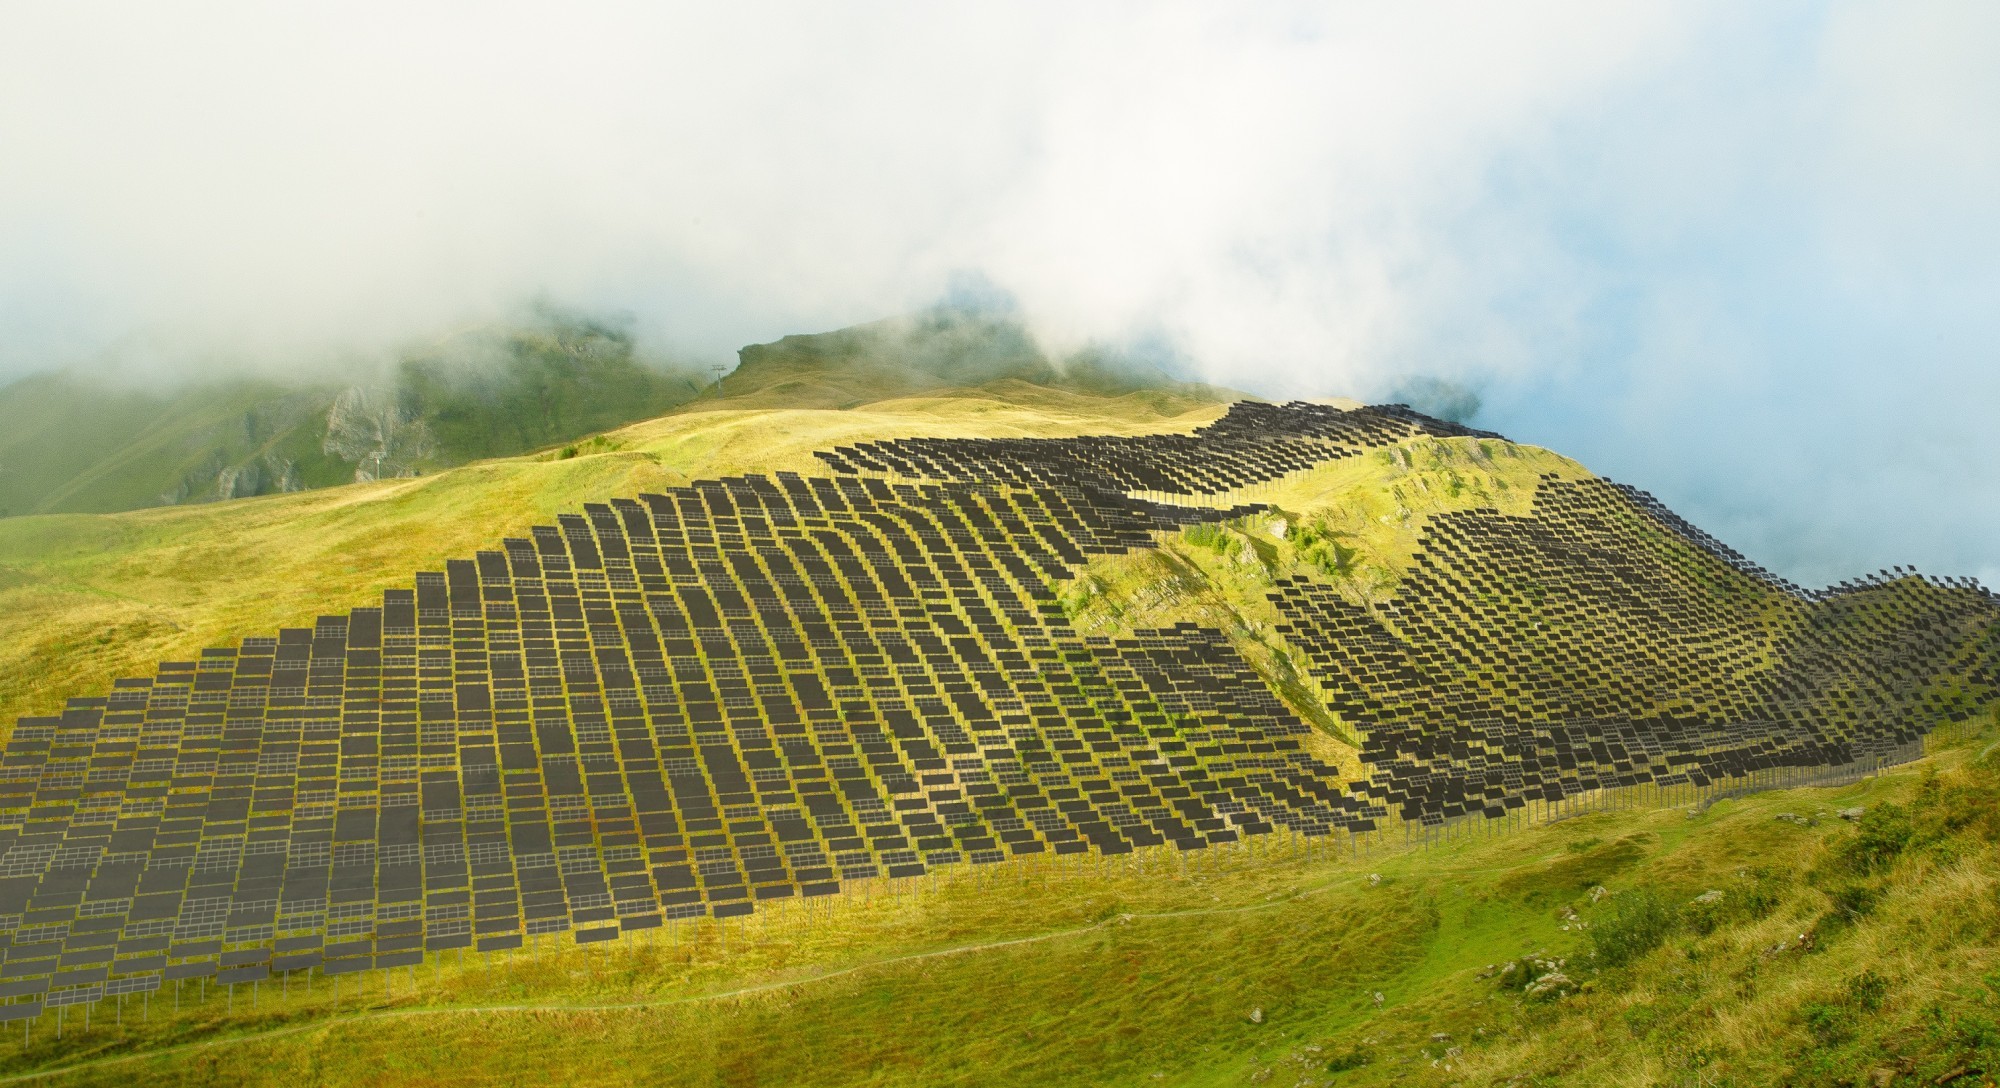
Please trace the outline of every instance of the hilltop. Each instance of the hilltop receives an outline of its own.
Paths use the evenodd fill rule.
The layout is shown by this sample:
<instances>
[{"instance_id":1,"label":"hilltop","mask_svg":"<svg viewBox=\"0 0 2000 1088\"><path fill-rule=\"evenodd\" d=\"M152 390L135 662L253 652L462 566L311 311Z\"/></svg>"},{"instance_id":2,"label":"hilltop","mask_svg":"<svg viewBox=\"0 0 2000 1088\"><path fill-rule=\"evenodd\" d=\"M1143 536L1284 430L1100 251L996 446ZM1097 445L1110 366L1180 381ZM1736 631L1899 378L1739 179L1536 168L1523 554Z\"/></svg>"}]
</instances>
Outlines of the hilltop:
<instances>
[{"instance_id":1,"label":"hilltop","mask_svg":"<svg viewBox=\"0 0 2000 1088\"><path fill-rule=\"evenodd\" d=\"M910 316L891 318L824 333L791 335L769 344L750 345L739 351L739 365L719 382L720 398L709 405L736 408L850 408L875 401L968 391L1016 399L1046 389L1105 399L1146 391L1179 398L1184 403L1225 403L1245 398L1242 393L1184 380L1127 354L1093 348L1058 357L1051 357L1013 315L939 305Z\"/></svg>"},{"instance_id":2,"label":"hilltop","mask_svg":"<svg viewBox=\"0 0 2000 1088\"><path fill-rule=\"evenodd\" d=\"M0 1016L24 1020L20 1070L75 1065L86 1079L396 1081L474 1076L694 1083L1344 1083L1782 1081L1961 1075L1995 1061L1987 1017L1996 825L1989 804L2000 611L1978 586L1909 575L1812 592L1774 578L1649 500L1558 455L1395 406L1261 404L1234 393L1044 359L1025 341L915 320L751 347L719 395L585 441L434 473L198 507L0 521L0 714L15 718L0 809ZM94 1034L53 1039L49 1020L90 1011Z\"/></svg>"}]
</instances>

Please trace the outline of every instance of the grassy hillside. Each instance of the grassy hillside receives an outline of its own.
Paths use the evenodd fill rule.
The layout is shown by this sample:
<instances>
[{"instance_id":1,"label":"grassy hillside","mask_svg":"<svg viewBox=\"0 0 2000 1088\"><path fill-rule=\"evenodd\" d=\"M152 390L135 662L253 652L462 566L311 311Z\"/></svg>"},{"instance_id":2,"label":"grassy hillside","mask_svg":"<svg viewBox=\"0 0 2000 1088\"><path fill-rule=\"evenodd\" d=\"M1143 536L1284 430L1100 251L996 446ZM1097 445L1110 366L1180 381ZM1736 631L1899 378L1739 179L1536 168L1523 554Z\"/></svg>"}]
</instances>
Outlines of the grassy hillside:
<instances>
[{"instance_id":1,"label":"grassy hillside","mask_svg":"<svg viewBox=\"0 0 2000 1088\"><path fill-rule=\"evenodd\" d=\"M314 431L339 392L329 388L293 388L266 381L240 380L164 393L102 386L73 373L30 376L0 392L0 514L15 515L55 511L109 511L167 504L242 485L245 495L351 481L354 467L324 455ZM227 488L217 487L225 470L235 470ZM256 478L235 479L253 470Z\"/></svg>"},{"instance_id":2,"label":"grassy hillside","mask_svg":"<svg viewBox=\"0 0 2000 1088\"><path fill-rule=\"evenodd\" d=\"M552 933L514 954L433 953L421 966L218 989L195 981L0 1026L0 1077L61 1073L73 1083L1222 1084L1753 1084L1946 1083L2000 1068L2000 851L2000 726L1985 709L1922 762L1838 787L1762 793L1705 805L1677 788L1618 790L1460 825L1447 841L1415 849L1403 830L1309 841L1279 834L1190 853L1162 849L945 867L919 881L853 880L829 900L773 900L748 919L684 921L589 947ZM752 348L720 395L592 438L437 472L215 504L104 514L49 514L0 520L0 722L47 711L167 659L377 601L382 590L593 502L747 471L828 475L815 451L896 437L1033 437L1187 432L1221 417L1234 394L1183 385L1096 388L1000 336L987 356L952 348L953 327L901 324ZM1286 629L1271 593L1305 579L1355 618L1395 635L1417 629L1407 592L1437 575L1439 525L1523 523L1544 496L1592 476L1556 454L1495 439L1414 437L1186 505L1269 504L1262 512L1158 534L1160 546L1092 557L1050 588L1079 632L1123 638L1189 621L1221 631L1283 700L1316 725L1312 753L1357 778L1367 738L1329 684L1386 697L1375 675L1342 676ZM1655 524L1622 553L1601 542L1563 542L1579 571L1598 563L1715 599L1734 627L1716 669L1762 671L1804 614ZM1544 571L1540 583L1488 593L1503 618L1465 641L1503 646L1522 672L1560 666L1574 631L1645 627L1638 612L1563 613L1562 582ZM425 362L410 372L470 404L564 405L560 396L495 400ZM1452 674L1452 691L1496 691L1512 680L1486 657L1484 666ZM558 339L545 350L578 358L598 349ZM539 389L531 359L509 381ZM438 392L428 418L458 418ZM512 416L524 436L545 416ZM1383 642L1353 656L1387 660ZM1986 696L1953 691L1959 709Z\"/></svg>"},{"instance_id":3,"label":"grassy hillside","mask_svg":"<svg viewBox=\"0 0 2000 1088\"><path fill-rule=\"evenodd\" d=\"M1077 858L856 890L840 902L588 949L545 947L485 961L453 959L333 987L185 992L100 1009L87 1035L73 1019L59 1042L46 1018L4 1056L7 1073L72 1069L56 1083L898 1085L1023 1083L1093 1085L1765 1085L1980 1083L2000 1064L2000 761L1990 720L1922 762L1841 787L1768 792L1699 809L1649 794L1613 797L1509 834L1467 836L1427 848L1367 843L1359 856L1273 841L1193 858L1152 852L1115 863Z\"/></svg>"},{"instance_id":4,"label":"grassy hillside","mask_svg":"<svg viewBox=\"0 0 2000 1088\"><path fill-rule=\"evenodd\" d=\"M291 384L265 379L223 379L164 389L130 386L77 370L34 376L0 390L0 517L38 513L103 512L289 492L368 479L420 474L486 457L527 452L662 413L703 393L703 384L690 374L665 371L639 361L626 331L572 315L551 314L524 328L464 332L404 357L389 377L350 387L321 383Z\"/></svg>"},{"instance_id":5,"label":"grassy hillside","mask_svg":"<svg viewBox=\"0 0 2000 1088\"><path fill-rule=\"evenodd\" d=\"M1359 604L1390 601L1415 557L1422 528L1430 515L1478 504L1519 516L1529 512L1540 477L1589 478L1582 466L1548 451L1491 439L1419 439L1363 457L1329 463L1249 491L1270 509L1251 518L1191 528L1157 549L1094 558L1075 580L1061 588L1060 600L1069 616L1085 632L1128 637L1139 631L1189 622L1223 631L1288 705L1331 735L1358 749L1359 735L1332 706L1310 671L1306 655L1279 629L1285 621L1269 594L1278 579L1297 576L1328 580ZM1351 753L1336 753L1359 775Z\"/></svg>"},{"instance_id":6,"label":"grassy hillside","mask_svg":"<svg viewBox=\"0 0 2000 1088\"><path fill-rule=\"evenodd\" d=\"M0 730L11 730L16 717L58 709L68 697L255 630L310 623L316 615L361 606L417 569L431 569L590 502L749 469L825 473L812 451L855 440L925 434L1041 435L1193 428L1219 414L1223 406L1181 393L1144 390L1113 399L1004 382L990 391L884 401L856 411L809 409L753 411L716 404L629 426L583 443L527 456L496 459L415 479L383 480L225 503L104 515L46 515L0 520Z\"/></svg>"},{"instance_id":7,"label":"grassy hillside","mask_svg":"<svg viewBox=\"0 0 2000 1088\"><path fill-rule=\"evenodd\" d=\"M935 309L917 315L745 347L738 367L717 385L709 373L641 361L628 329L580 314L549 310L522 327L465 330L403 354L386 377L350 385L240 378L161 388L123 384L79 370L37 375L0 389L0 517L42 513L97 513L282 493L371 479L414 476L473 461L546 449L676 409L845 408L886 399L988 386L986 395L1034 399L1055 390L1109 397L1152 390L1189 402L1227 401L1241 395L1174 380L1157 370L1099 351L1052 361L1013 319Z\"/></svg>"}]
</instances>

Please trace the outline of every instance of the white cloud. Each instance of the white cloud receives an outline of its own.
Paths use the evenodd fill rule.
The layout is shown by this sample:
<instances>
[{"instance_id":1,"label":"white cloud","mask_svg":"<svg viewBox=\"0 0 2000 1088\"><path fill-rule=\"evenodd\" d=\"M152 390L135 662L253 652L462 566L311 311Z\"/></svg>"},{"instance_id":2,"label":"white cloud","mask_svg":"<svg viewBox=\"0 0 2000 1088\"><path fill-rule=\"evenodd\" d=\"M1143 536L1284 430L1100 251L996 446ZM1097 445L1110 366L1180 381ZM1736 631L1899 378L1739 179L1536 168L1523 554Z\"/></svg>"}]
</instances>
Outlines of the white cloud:
<instances>
[{"instance_id":1,"label":"white cloud","mask_svg":"<svg viewBox=\"0 0 2000 1088\"><path fill-rule=\"evenodd\" d=\"M639 304L673 335L713 352L755 335L878 315L924 300L955 269L980 268L1016 290L1058 335L1099 336L1163 324L1217 365L1313 359L1333 382L1398 349L1428 308L1478 290L1447 233L1480 201L1485 162L1557 110L1641 61L1669 28L1666 7L1614 13L1594 4L1448 5L1417 12L1366 6L1061 5L503 6L404 5L57 5L18 15L0 58L0 226L39 264L75 310L272 347L424 328L537 291Z\"/></svg>"},{"instance_id":2,"label":"white cloud","mask_svg":"<svg viewBox=\"0 0 2000 1088\"><path fill-rule=\"evenodd\" d=\"M2000 14L1977 0L1846 4L1213 4L1185 2L1090 4L15 4L0 60L0 376L81 357L137 328L195 361L229 352L283 364L371 350L546 293L578 304L635 309L656 344L716 357L750 341L873 318L923 304L968 269L1013 290L1048 339L1167 337L1212 377L1273 393L1381 393L1409 371L1481 380L1497 423L1633 479L1802 577L1913 559L1948 570L1993 563L2000 521L2000 454L1971 435L2000 402L1990 301L2000 283L2000 75L1988 56Z\"/></svg>"}]
</instances>

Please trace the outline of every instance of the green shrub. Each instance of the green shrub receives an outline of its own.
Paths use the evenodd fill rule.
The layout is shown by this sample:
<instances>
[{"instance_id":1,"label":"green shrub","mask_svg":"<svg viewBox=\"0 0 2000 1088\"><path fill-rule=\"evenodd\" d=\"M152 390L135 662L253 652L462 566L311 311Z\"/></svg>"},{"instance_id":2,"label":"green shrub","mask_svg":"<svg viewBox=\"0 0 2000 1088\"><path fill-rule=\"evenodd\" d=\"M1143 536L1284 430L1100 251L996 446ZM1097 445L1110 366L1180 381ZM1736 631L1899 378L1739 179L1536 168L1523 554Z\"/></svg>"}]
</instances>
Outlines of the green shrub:
<instances>
[{"instance_id":1,"label":"green shrub","mask_svg":"<svg viewBox=\"0 0 2000 1088\"><path fill-rule=\"evenodd\" d=\"M1888 980L1872 969L1867 969L1850 980L1847 986L1848 1003L1865 1012L1876 1012L1882 1008L1887 994Z\"/></svg>"},{"instance_id":2,"label":"green shrub","mask_svg":"<svg viewBox=\"0 0 2000 1088\"><path fill-rule=\"evenodd\" d=\"M1887 867L1909 846L1917 834L1908 812L1902 805L1884 802L1871 807L1860 817L1855 834L1842 842L1837 848L1838 855L1849 870L1860 873L1875 873Z\"/></svg>"},{"instance_id":3,"label":"green shrub","mask_svg":"<svg viewBox=\"0 0 2000 1088\"><path fill-rule=\"evenodd\" d=\"M1711 934L1723 924L1727 916L1733 913L1730 901L1726 898L1719 902L1707 902L1695 901L1682 908L1682 920L1698 936L1705 937ZM1694 950L1690 948L1690 959L1694 954Z\"/></svg>"},{"instance_id":4,"label":"green shrub","mask_svg":"<svg viewBox=\"0 0 2000 1088\"><path fill-rule=\"evenodd\" d=\"M1654 1030L1660 1018L1657 1010L1649 1005L1635 1005L1625 1010L1622 1017L1628 1030L1634 1038L1644 1038Z\"/></svg>"},{"instance_id":5,"label":"green shrub","mask_svg":"<svg viewBox=\"0 0 2000 1088\"><path fill-rule=\"evenodd\" d=\"M1733 895L1731 901L1734 905L1734 915L1740 919L1748 921L1761 920L1778 907L1782 901L1781 896L1767 884L1760 882L1754 886Z\"/></svg>"},{"instance_id":6,"label":"green shrub","mask_svg":"<svg viewBox=\"0 0 2000 1088\"><path fill-rule=\"evenodd\" d=\"M1817 1044L1823 1047L1835 1046L1854 1038L1862 1015L1878 1012L1885 1002L1889 980L1870 968L1850 979L1838 999L1809 1002L1801 1008L1801 1020Z\"/></svg>"},{"instance_id":7,"label":"green shrub","mask_svg":"<svg viewBox=\"0 0 2000 1088\"><path fill-rule=\"evenodd\" d=\"M1905 853L1922 850L1947 859L1959 855L1969 846L1968 833L1988 842L2000 837L2000 791L1994 790L1987 774L1941 776L1931 770L1925 774L1909 806L1884 802L1870 807L1858 820L1855 832L1834 846L1834 863L1848 872L1865 875L1883 872Z\"/></svg>"},{"instance_id":8,"label":"green shrub","mask_svg":"<svg viewBox=\"0 0 2000 1088\"><path fill-rule=\"evenodd\" d=\"M1361 1048L1351 1047L1329 1059L1325 1068L1328 1073L1339 1073L1359 1068L1368 1064L1372 1059L1372 1052Z\"/></svg>"},{"instance_id":9,"label":"green shrub","mask_svg":"<svg viewBox=\"0 0 2000 1088\"><path fill-rule=\"evenodd\" d=\"M1754 874L1743 874L1747 879L1718 889L1721 898L1704 901L1700 897L1681 908L1681 921L1699 937L1705 937L1724 927L1762 919L1779 906L1783 899L1778 889L1786 884L1790 878L1781 879L1762 869Z\"/></svg>"},{"instance_id":10,"label":"green shrub","mask_svg":"<svg viewBox=\"0 0 2000 1088\"><path fill-rule=\"evenodd\" d=\"M1833 1046L1845 1041L1853 1035L1853 1019L1851 1013L1844 1005L1822 1002L1812 1002L1803 1007L1802 1015L1806 1028L1820 1046Z\"/></svg>"},{"instance_id":11,"label":"green shrub","mask_svg":"<svg viewBox=\"0 0 2000 1088\"><path fill-rule=\"evenodd\" d=\"M1185 530L1185 539L1192 545L1208 549L1218 553L1224 553L1231 543L1231 534L1219 523L1203 523Z\"/></svg>"},{"instance_id":12,"label":"green shrub","mask_svg":"<svg viewBox=\"0 0 2000 1088\"><path fill-rule=\"evenodd\" d=\"M1291 540L1301 561L1318 569L1329 576L1338 577L1349 574L1358 550L1342 543L1339 534L1322 522L1311 521L1298 525L1293 531Z\"/></svg>"},{"instance_id":13,"label":"green shrub","mask_svg":"<svg viewBox=\"0 0 2000 1088\"><path fill-rule=\"evenodd\" d=\"M1680 921L1676 909L1649 889L1635 889L1614 897L1610 915L1593 923L1587 932L1596 961L1600 966L1617 967L1643 956L1663 943Z\"/></svg>"},{"instance_id":14,"label":"green shrub","mask_svg":"<svg viewBox=\"0 0 2000 1088\"><path fill-rule=\"evenodd\" d=\"M1870 915L1882 893L1879 888L1869 884L1853 883L1834 887L1827 892L1831 906L1814 923L1815 949L1823 949L1834 939Z\"/></svg>"},{"instance_id":15,"label":"green shrub","mask_svg":"<svg viewBox=\"0 0 2000 1088\"><path fill-rule=\"evenodd\" d=\"M1828 893L1833 911L1850 923L1860 921L1872 913L1881 895L1881 889L1872 885L1856 883L1837 888Z\"/></svg>"}]
</instances>

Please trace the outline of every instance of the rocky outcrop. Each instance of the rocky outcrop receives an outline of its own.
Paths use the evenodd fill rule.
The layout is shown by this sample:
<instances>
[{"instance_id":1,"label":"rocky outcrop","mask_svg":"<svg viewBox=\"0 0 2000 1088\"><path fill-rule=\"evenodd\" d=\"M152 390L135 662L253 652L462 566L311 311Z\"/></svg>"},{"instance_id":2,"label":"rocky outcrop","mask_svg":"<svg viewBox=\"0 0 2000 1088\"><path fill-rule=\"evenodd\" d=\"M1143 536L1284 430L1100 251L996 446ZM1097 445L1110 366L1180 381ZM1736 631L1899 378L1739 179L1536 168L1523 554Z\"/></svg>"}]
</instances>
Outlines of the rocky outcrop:
<instances>
[{"instance_id":1,"label":"rocky outcrop","mask_svg":"<svg viewBox=\"0 0 2000 1088\"><path fill-rule=\"evenodd\" d=\"M337 396L328 411L326 435L321 448L327 454L356 465L354 479L359 482L383 478L414 476L424 462L436 456L437 445L426 423L392 391L365 387L352 387Z\"/></svg>"},{"instance_id":2,"label":"rocky outcrop","mask_svg":"<svg viewBox=\"0 0 2000 1088\"><path fill-rule=\"evenodd\" d=\"M291 459L267 452L255 460L222 468L216 475L212 497L217 500L296 491L303 489L297 467Z\"/></svg>"}]
</instances>

